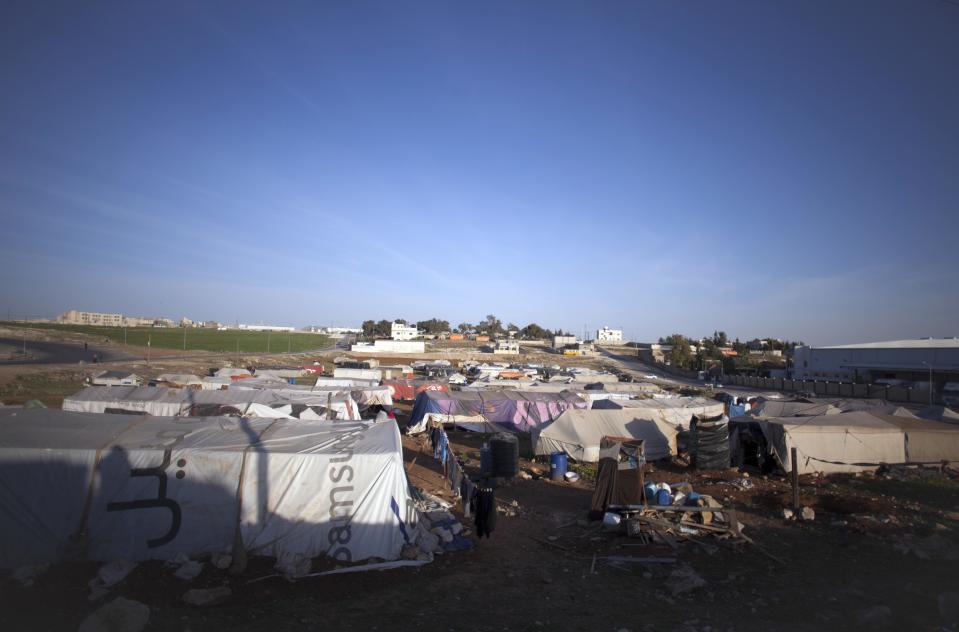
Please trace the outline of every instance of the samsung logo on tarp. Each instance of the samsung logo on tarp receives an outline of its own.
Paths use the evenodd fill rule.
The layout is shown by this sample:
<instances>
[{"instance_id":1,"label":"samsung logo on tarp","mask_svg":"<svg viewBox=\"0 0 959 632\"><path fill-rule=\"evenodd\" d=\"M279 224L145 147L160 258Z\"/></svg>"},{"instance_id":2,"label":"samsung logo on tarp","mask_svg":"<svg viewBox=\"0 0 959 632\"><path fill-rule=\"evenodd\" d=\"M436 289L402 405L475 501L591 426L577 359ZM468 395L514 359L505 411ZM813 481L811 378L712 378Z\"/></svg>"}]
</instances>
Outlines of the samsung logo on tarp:
<instances>
[{"instance_id":1,"label":"samsung logo on tarp","mask_svg":"<svg viewBox=\"0 0 959 632\"><path fill-rule=\"evenodd\" d=\"M329 492L330 519L331 527L328 534L329 554L337 560L349 562L353 560L349 546L352 536L350 520L353 512L353 484L354 470L351 464L354 455L353 446L365 430L365 426L359 425L355 429L338 436L331 447L339 455L330 459L329 478L334 485Z\"/></svg>"}]
</instances>

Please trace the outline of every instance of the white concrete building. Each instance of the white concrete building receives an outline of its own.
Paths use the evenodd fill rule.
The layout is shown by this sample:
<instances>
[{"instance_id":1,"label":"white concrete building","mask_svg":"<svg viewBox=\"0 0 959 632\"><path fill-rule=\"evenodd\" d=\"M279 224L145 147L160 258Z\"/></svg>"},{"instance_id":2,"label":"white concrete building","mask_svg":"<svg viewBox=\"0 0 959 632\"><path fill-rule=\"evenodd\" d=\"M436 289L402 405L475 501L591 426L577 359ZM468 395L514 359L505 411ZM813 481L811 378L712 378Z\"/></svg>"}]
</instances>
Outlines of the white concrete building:
<instances>
[{"instance_id":1,"label":"white concrete building","mask_svg":"<svg viewBox=\"0 0 959 632\"><path fill-rule=\"evenodd\" d=\"M414 339L418 336L418 331L416 327L396 322L391 323L391 339L399 341L406 341Z\"/></svg>"},{"instance_id":2,"label":"white concrete building","mask_svg":"<svg viewBox=\"0 0 959 632\"><path fill-rule=\"evenodd\" d=\"M358 353L425 353L425 343L421 341L378 340L371 343L359 343L351 346L351 351Z\"/></svg>"},{"instance_id":3,"label":"white concrete building","mask_svg":"<svg viewBox=\"0 0 959 632\"><path fill-rule=\"evenodd\" d=\"M555 349L561 349L567 345L576 344L578 341L575 335L554 335L553 340L552 347Z\"/></svg>"},{"instance_id":4,"label":"white concrete building","mask_svg":"<svg viewBox=\"0 0 959 632\"><path fill-rule=\"evenodd\" d=\"M506 340L498 340L495 344L493 351L494 354L519 354L519 342L512 339L508 339Z\"/></svg>"},{"instance_id":5,"label":"white concrete building","mask_svg":"<svg viewBox=\"0 0 959 632\"><path fill-rule=\"evenodd\" d=\"M622 330L614 329L605 326L601 329L597 330L596 337L596 342L623 342L623 334Z\"/></svg>"}]
</instances>

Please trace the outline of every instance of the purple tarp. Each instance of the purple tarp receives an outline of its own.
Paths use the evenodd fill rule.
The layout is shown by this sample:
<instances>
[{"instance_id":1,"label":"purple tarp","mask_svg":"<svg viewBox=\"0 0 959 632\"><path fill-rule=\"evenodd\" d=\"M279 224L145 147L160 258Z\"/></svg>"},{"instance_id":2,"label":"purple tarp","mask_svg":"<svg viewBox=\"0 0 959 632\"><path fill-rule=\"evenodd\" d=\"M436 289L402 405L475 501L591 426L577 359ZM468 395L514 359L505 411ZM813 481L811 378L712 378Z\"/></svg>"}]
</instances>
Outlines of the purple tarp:
<instances>
[{"instance_id":1,"label":"purple tarp","mask_svg":"<svg viewBox=\"0 0 959 632\"><path fill-rule=\"evenodd\" d=\"M421 432L425 430L425 418L429 413L453 417L482 417L486 422L507 430L524 432L554 419L568 409L585 409L590 407L585 400L570 392L549 393L505 390L501 391L449 392L424 391L417 395L411 415L409 427L411 432Z\"/></svg>"}]
</instances>

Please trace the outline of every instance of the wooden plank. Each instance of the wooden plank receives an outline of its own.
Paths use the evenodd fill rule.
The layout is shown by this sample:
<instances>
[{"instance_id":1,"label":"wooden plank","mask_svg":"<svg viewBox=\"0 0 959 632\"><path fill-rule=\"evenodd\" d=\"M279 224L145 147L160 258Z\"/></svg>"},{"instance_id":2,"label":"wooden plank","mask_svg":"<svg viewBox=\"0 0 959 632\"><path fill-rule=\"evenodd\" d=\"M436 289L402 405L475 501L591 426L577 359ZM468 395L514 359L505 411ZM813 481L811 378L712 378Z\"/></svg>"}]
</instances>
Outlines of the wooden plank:
<instances>
[{"instance_id":1,"label":"wooden plank","mask_svg":"<svg viewBox=\"0 0 959 632\"><path fill-rule=\"evenodd\" d=\"M607 509L614 512L621 511L632 513L644 511L680 512L688 512L692 513L705 512L723 512L728 510L722 507L677 506L636 505L621 505L617 506L611 506Z\"/></svg>"},{"instance_id":2,"label":"wooden plank","mask_svg":"<svg viewBox=\"0 0 959 632\"><path fill-rule=\"evenodd\" d=\"M672 557L644 557L622 556L606 556L604 559L611 562L641 563L645 564L654 563L658 563L671 564L676 563L676 558Z\"/></svg>"}]
</instances>

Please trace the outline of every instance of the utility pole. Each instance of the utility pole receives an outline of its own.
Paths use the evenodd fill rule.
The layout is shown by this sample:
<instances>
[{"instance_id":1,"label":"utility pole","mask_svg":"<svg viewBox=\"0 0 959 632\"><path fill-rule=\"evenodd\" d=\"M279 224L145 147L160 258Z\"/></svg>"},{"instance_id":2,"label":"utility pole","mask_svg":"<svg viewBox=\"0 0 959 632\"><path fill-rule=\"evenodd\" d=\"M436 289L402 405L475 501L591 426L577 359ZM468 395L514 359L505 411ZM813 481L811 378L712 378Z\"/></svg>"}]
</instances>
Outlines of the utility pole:
<instances>
[{"instance_id":1,"label":"utility pole","mask_svg":"<svg viewBox=\"0 0 959 632\"><path fill-rule=\"evenodd\" d=\"M933 366L929 363L924 361L921 363L929 368L929 405L932 406L934 401L933 388Z\"/></svg>"},{"instance_id":2,"label":"utility pole","mask_svg":"<svg viewBox=\"0 0 959 632\"><path fill-rule=\"evenodd\" d=\"M128 327L124 326L124 346L127 346L127 328Z\"/></svg>"},{"instance_id":3,"label":"utility pole","mask_svg":"<svg viewBox=\"0 0 959 632\"><path fill-rule=\"evenodd\" d=\"M152 341L152 335L148 333L148 344L147 342L148 349L147 362L148 366L150 364Z\"/></svg>"},{"instance_id":4,"label":"utility pole","mask_svg":"<svg viewBox=\"0 0 959 632\"><path fill-rule=\"evenodd\" d=\"M270 353L271 349L271 333L272 332L268 331L268 344L267 353Z\"/></svg>"},{"instance_id":5,"label":"utility pole","mask_svg":"<svg viewBox=\"0 0 959 632\"><path fill-rule=\"evenodd\" d=\"M236 362L239 363L239 336L236 340Z\"/></svg>"},{"instance_id":6,"label":"utility pole","mask_svg":"<svg viewBox=\"0 0 959 632\"><path fill-rule=\"evenodd\" d=\"M186 348L186 335L187 331L185 326L183 329L183 348L184 352Z\"/></svg>"},{"instance_id":7,"label":"utility pole","mask_svg":"<svg viewBox=\"0 0 959 632\"><path fill-rule=\"evenodd\" d=\"M292 335L288 336L288 353L291 352L292 340Z\"/></svg>"}]
</instances>

